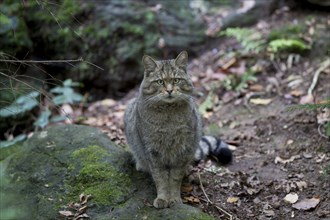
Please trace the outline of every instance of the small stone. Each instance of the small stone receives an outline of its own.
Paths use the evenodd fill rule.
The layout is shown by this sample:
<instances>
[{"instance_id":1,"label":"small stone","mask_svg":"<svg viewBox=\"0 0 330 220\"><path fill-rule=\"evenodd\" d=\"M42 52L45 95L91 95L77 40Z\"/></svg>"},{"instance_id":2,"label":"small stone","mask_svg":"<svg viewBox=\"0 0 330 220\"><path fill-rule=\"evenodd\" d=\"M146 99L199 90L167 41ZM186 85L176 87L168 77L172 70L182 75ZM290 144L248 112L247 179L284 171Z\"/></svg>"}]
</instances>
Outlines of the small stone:
<instances>
[{"instance_id":1,"label":"small stone","mask_svg":"<svg viewBox=\"0 0 330 220\"><path fill-rule=\"evenodd\" d=\"M293 204L297 202L299 197L298 196L296 193L291 193L287 194L284 198L284 201L288 203Z\"/></svg>"},{"instance_id":2,"label":"small stone","mask_svg":"<svg viewBox=\"0 0 330 220\"><path fill-rule=\"evenodd\" d=\"M309 159L313 158L313 155L310 153L304 153L303 156L304 158Z\"/></svg>"}]
</instances>

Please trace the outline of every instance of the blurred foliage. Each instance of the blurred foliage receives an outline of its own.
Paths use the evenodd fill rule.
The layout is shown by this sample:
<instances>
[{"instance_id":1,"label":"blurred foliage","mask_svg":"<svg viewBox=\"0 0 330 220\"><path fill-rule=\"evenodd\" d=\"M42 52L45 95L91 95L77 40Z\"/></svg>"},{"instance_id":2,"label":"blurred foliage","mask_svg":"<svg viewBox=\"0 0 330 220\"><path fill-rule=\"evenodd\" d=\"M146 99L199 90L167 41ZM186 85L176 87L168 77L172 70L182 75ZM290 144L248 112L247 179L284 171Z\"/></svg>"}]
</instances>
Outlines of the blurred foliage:
<instances>
[{"instance_id":1,"label":"blurred foliage","mask_svg":"<svg viewBox=\"0 0 330 220\"><path fill-rule=\"evenodd\" d=\"M263 49L263 46L265 42L263 39L263 37L260 33L255 31L255 30L247 28L228 28L225 30L220 32L220 36L224 35L225 36L230 37L234 37L237 41L241 43L245 53L250 52L254 52L256 53Z\"/></svg>"},{"instance_id":2,"label":"blurred foliage","mask_svg":"<svg viewBox=\"0 0 330 220\"><path fill-rule=\"evenodd\" d=\"M234 74L230 75L224 79L223 83L224 87L228 90L233 90L237 92L240 92L248 87L248 82L252 81L256 82L257 80L257 79L254 75L255 73L251 70L248 71L241 75L236 75Z\"/></svg>"},{"instance_id":3,"label":"blurred foliage","mask_svg":"<svg viewBox=\"0 0 330 220\"><path fill-rule=\"evenodd\" d=\"M63 63L56 66L61 71L56 71L52 68L44 67L55 77L60 79L71 78L77 81L90 83L92 89L96 89L113 96L131 88L142 78L142 66L140 60L144 53L161 58L161 51L174 52L188 48L192 51L192 45L201 44L205 38L205 27L202 20L194 10L190 10L189 1L179 1L175 4L162 0L158 2L163 6L158 9L153 1L136 1L130 0L124 1L116 0L112 1L60 0L55 2L47 1L23 1L5 0L1 3L0 12L0 41L2 52L6 53L21 59L31 55L42 60L53 60L76 59L80 57L94 64L80 63L72 67ZM98 65L102 68L94 68ZM159 45L159 41L164 43Z\"/></svg>"},{"instance_id":4,"label":"blurred foliage","mask_svg":"<svg viewBox=\"0 0 330 220\"><path fill-rule=\"evenodd\" d=\"M73 82L72 79L68 79L63 82L63 86L57 86L49 91L57 95L53 97L52 100L55 105L70 104L71 104L82 101L83 100L83 96L80 94L75 92L72 87L79 86L80 84L76 82Z\"/></svg>"},{"instance_id":5,"label":"blurred foliage","mask_svg":"<svg viewBox=\"0 0 330 220\"><path fill-rule=\"evenodd\" d=\"M268 35L268 41L265 41L262 34L255 30L247 28L228 28L218 34L221 36L233 37L242 45L243 51L240 53L247 53L249 52L258 53L267 49L271 54L275 55L284 52L290 52L301 53L312 48L302 40L300 38L301 31L305 29L306 27L302 25L290 25L288 26L284 26L274 30Z\"/></svg>"},{"instance_id":6,"label":"blurred foliage","mask_svg":"<svg viewBox=\"0 0 330 220\"><path fill-rule=\"evenodd\" d=\"M28 29L24 20L20 15L23 10L21 1L5 0L1 3L0 14L0 33L1 51L8 53L15 53L19 51L26 50L32 50L32 43L31 39L29 35Z\"/></svg>"},{"instance_id":7,"label":"blurred foliage","mask_svg":"<svg viewBox=\"0 0 330 220\"><path fill-rule=\"evenodd\" d=\"M213 92L209 92L208 96L207 97L204 102L200 105L198 109L200 114L203 115L209 110L212 109L212 108L214 104L213 97L214 99L214 94Z\"/></svg>"},{"instance_id":8,"label":"blurred foliage","mask_svg":"<svg viewBox=\"0 0 330 220\"><path fill-rule=\"evenodd\" d=\"M270 41L278 39L299 39L301 34L307 29L306 26L305 26L301 24L292 24L290 25L284 25L271 31L268 36L268 40Z\"/></svg>"},{"instance_id":9,"label":"blurred foliage","mask_svg":"<svg viewBox=\"0 0 330 220\"><path fill-rule=\"evenodd\" d=\"M12 139L8 141L0 141L0 148L3 148L11 146L16 144L17 143L22 141L26 139L27 136L25 134L21 134ZM0 159L1 161L1 157Z\"/></svg>"},{"instance_id":10,"label":"blurred foliage","mask_svg":"<svg viewBox=\"0 0 330 220\"><path fill-rule=\"evenodd\" d=\"M277 39L271 41L268 46L268 50L273 53L277 53L282 51L291 52L302 53L302 52L307 50L311 48L307 45L307 44L300 40L296 39Z\"/></svg>"},{"instance_id":11,"label":"blurred foliage","mask_svg":"<svg viewBox=\"0 0 330 220\"><path fill-rule=\"evenodd\" d=\"M34 91L24 95L20 96L19 98L15 99L11 105L4 107L0 109L0 119L1 117L4 118L19 115L23 114L26 112L31 110L39 104L39 103L36 99L38 96L39 98L40 93L36 91Z\"/></svg>"},{"instance_id":12,"label":"blurred foliage","mask_svg":"<svg viewBox=\"0 0 330 220\"><path fill-rule=\"evenodd\" d=\"M71 78L64 81L62 86L57 86L50 90L50 94L51 93L55 94L51 97L44 93L42 94L38 91L33 91L25 95L22 95L13 100L13 101L10 105L2 107L0 110L0 121L4 127L7 121L19 124L21 120L26 121L34 121L33 124L36 128L40 128L42 129L52 122L59 122L66 119L68 117L56 114L57 110L57 106L65 104L73 104L78 103L83 101L83 96L80 94L74 91L73 87L79 86L82 84L75 82L73 82ZM10 146L26 138L26 134L21 134L9 140L5 141L0 141L0 148ZM39 107L39 113L37 117L36 117L31 113L33 109L37 109L35 108ZM47 105L41 102L43 98L49 101L51 101L51 105ZM15 89L11 90L15 92ZM26 120L27 117L30 120ZM9 123L8 126L12 126Z\"/></svg>"}]
</instances>

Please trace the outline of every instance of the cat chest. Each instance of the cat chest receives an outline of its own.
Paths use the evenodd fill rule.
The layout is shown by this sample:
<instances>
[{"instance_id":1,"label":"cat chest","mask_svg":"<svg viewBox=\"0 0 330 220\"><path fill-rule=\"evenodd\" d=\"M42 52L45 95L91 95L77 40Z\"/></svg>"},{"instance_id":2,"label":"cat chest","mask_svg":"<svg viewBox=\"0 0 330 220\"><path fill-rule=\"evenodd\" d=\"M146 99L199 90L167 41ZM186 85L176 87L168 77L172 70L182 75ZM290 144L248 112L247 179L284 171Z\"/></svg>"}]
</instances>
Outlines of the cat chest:
<instances>
[{"instance_id":1,"label":"cat chest","mask_svg":"<svg viewBox=\"0 0 330 220\"><path fill-rule=\"evenodd\" d=\"M146 142L148 146L159 149L163 149L167 151L172 151L181 150L186 148L194 144L197 134L196 127L190 120L190 122L172 123L168 122L164 124L159 124L149 127L149 129L145 129L144 136Z\"/></svg>"}]
</instances>

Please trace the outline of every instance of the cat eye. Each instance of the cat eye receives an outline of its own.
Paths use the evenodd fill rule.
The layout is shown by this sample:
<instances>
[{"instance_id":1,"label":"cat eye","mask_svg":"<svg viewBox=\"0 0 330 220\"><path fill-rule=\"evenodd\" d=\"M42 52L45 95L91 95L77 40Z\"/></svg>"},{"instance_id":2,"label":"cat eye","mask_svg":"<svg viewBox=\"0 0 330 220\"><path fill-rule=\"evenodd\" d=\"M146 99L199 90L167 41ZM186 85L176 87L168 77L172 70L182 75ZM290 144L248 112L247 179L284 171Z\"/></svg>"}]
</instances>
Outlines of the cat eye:
<instances>
[{"instance_id":1,"label":"cat eye","mask_svg":"<svg viewBox=\"0 0 330 220\"><path fill-rule=\"evenodd\" d=\"M173 79L173 84L178 84L181 80L177 78Z\"/></svg>"},{"instance_id":2,"label":"cat eye","mask_svg":"<svg viewBox=\"0 0 330 220\"><path fill-rule=\"evenodd\" d=\"M164 85L164 81L159 79L160 80L155 81L160 85Z\"/></svg>"}]
</instances>

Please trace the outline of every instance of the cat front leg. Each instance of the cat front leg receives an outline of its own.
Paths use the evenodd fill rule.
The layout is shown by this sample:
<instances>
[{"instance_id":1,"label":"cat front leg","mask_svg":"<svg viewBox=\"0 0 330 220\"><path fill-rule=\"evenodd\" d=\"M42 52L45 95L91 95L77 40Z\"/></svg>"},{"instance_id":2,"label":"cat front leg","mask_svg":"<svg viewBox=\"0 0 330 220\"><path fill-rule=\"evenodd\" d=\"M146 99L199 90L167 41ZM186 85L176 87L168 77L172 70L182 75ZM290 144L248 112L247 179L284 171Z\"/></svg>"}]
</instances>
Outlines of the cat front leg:
<instances>
[{"instance_id":1,"label":"cat front leg","mask_svg":"<svg viewBox=\"0 0 330 220\"><path fill-rule=\"evenodd\" d=\"M156 186L157 192L157 198L154 200L153 205L154 207L159 208L165 208L169 207L169 196L170 198L169 191L169 171L164 169L158 168L153 168L152 170L151 168L151 173Z\"/></svg>"},{"instance_id":2,"label":"cat front leg","mask_svg":"<svg viewBox=\"0 0 330 220\"><path fill-rule=\"evenodd\" d=\"M181 196L181 188L182 180L185 174L185 169L182 167L178 168L172 168L169 173L169 190L170 194L169 201L169 206L172 206L178 203L182 203Z\"/></svg>"}]
</instances>

